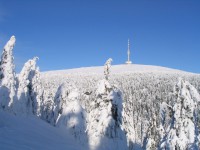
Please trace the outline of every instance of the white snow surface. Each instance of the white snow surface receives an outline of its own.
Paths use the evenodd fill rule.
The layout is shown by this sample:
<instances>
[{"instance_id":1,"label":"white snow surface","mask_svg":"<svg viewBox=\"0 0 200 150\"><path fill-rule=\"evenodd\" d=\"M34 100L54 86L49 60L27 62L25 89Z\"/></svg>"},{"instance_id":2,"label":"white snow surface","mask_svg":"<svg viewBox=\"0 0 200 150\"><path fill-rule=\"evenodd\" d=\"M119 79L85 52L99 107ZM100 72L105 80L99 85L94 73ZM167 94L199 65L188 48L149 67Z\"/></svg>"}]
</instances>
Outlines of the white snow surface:
<instances>
[{"instance_id":1,"label":"white snow surface","mask_svg":"<svg viewBox=\"0 0 200 150\"><path fill-rule=\"evenodd\" d=\"M159 72L166 73L170 72L179 73L186 73L185 71L177 70L178 69L173 69L165 67L149 65L131 64L123 64L119 65L112 65L111 68L111 74L131 73L138 72L136 73L148 72ZM95 67L86 67L71 69L64 70L48 71L44 72L44 74L52 75L53 74L59 75L60 74L102 74L104 70L104 67L102 66L97 66Z\"/></svg>"},{"instance_id":2,"label":"white snow surface","mask_svg":"<svg viewBox=\"0 0 200 150\"><path fill-rule=\"evenodd\" d=\"M67 131L60 128L56 128L45 122L33 116L32 117L28 116L15 116L11 114L7 113L3 111L0 111L0 150L84 150L84 147L77 143L74 138L70 136L71 135L66 132Z\"/></svg>"}]
</instances>

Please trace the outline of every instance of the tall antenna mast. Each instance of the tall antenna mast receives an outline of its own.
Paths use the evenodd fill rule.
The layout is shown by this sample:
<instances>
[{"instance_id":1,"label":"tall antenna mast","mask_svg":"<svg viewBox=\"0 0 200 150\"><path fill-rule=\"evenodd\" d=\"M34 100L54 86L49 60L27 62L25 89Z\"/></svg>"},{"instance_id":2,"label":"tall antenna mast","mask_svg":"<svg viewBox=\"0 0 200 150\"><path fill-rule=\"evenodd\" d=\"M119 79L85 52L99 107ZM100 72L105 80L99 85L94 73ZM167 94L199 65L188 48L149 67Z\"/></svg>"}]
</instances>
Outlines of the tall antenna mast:
<instances>
[{"instance_id":1,"label":"tall antenna mast","mask_svg":"<svg viewBox=\"0 0 200 150\"><path fill-rule=\"evenodd\" d=\"M128 38L128 52L127 50L128 60L127 59L126 64L132 64L132 62L130 60L130 42Z\"/></svg>"}]
</instances>

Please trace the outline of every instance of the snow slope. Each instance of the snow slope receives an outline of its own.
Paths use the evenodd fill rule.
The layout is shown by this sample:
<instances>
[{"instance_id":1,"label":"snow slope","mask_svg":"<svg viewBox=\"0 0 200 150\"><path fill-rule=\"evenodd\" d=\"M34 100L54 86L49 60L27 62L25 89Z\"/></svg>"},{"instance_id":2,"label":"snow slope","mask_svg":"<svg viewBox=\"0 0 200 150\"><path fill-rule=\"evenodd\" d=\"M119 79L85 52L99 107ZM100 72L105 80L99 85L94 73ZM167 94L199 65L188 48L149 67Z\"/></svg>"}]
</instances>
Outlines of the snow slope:
<instances>
[{"instance_id":1,"label":"snow slope","mask_svg":"<svg viewBox=\"0 0 200 150\"><path fill-rule=\"evenodd\" d=\"M131 64L123 64L121 65L113 65L111 68L111 74L129 73L148 72L161 72L165 73L169 72L184 73L184 71L174 69L158 66L147 65ZM71 69L64 70L60 70L50 71L44 72L44 74L53 75L72 74L103 74L104 69L103 66L98 66L96 67L87 67Z\"/></svg>"},{"instance_id":2,"label":"snow slope","mask_svg":"<svg viewBox=\"0 0 200 150\"><path fill-rule=\"evenodd\" d=\"M174 98L173 95L173 90L180 77L187 81L196 88L200 94L200 74L191 73L179 70L156 66L142 65L132 64L130 65L117 65L111 66L109 82L113 85L115 85L119 88L122 93L123 105L123 127L127 133L127 137L128 145L130 150L142 148L148 136L148 131L153 123L152 117L155 123L156 121L158 126L162 122L161 117L160 110L162 103L166 103L167 105L171 105ZM94 102L96 98L95 94L97 89L98 82L104 78L104 66L98 67L92 67L63 70L43 72L41 76L42 85L46 90L44 97L46 99L48 99L49 106L53 106L54 102L55 94L51 93L57 93L59 86L64 83L66 88L65 91L68 91L69 95L75 88L78 91L81 105L85 110L89 114L92 110L92 102ZM170 114L166 114L166 118L169 118L163 126L167 128L169 119L170 119ZM153 134L152 134L152 136L158 136Z\"/></svg>"},{"instance_id":3,"label":"snow slope","mask_svg":"<svg viewBox=\"0 0 200 150\"><path fill-rule=\"evenodd\" d=\"M79 146L75 140L67 133L61 129L53 127L49 124L33 116L15 116L2 111L0 111L0 150L64 150L68 149L69 150L77 150L84 149L84 147L83 146Z\"/></svg>"}]
</instances>

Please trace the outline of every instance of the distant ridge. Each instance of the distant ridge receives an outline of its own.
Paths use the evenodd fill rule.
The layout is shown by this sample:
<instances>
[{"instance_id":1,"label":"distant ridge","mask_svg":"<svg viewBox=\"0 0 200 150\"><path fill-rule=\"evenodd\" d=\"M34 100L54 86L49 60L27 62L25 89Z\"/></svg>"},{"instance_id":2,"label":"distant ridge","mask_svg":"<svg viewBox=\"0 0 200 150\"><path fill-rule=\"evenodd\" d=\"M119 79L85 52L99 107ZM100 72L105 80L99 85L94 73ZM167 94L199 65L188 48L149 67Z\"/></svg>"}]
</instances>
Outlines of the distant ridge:
<instances>
[{"instance_id":1,"label":"distant ridge","mask_svg":"<svg viewBox=\"0 0 200 150\"><path fill-rule=\"evenodd\" d=\"M132 64L126 65L128 64L124 64L120 65L112 65L111 70L111 74L131 73L138 73L142 72L142 73L146 72L151 73L149 72L169 73L190 73L192 72L180 71L182 70L173 69L165 67L149 65ZM45 74L80 74L103 74L103 66L98 66L94 67L86 67L70 69L62 70L57 70L42 72Z\"/></svg>"}]
</instances>

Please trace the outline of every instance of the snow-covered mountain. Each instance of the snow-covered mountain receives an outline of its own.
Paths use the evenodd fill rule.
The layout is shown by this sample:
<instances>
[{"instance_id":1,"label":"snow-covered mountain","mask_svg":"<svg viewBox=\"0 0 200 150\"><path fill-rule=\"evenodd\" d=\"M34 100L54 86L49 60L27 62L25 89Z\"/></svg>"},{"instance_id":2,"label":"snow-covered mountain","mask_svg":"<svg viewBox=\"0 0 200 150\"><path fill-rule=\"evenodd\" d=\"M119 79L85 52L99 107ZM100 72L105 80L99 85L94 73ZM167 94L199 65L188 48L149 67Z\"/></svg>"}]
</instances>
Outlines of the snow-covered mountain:
<instances>
[{"instance_id":1,"label":"snow-covered mountain","mask_svg":"<svg viewBox=\"0 0 200 150\"><path fill-rule=\"evenodd\" d=\"M166 72L180 73L178 72L186 73L186 72L179 70L164 67L148 65L130 64L122 64L120 65L112 65L112 68L111 75L113 74L130 73L155 72L161 72L168 73ZM54 75L56 75L61 74L59 75L68 74L91 74L103 75L104 68L102 67L104 66L97 66L95 67L87 67L71 69L63 70L59 70L43 72L43 74Z\"/></svg>"},{"instance_id":2,"label":"snow-covered mountain","mask_svg":"<svg viewBox=\"0 0 200 150\"><path fill-rule=\"evenodd\" d=\"M157 123L154 128L160 128L161 124L164 131L168 129L168 121L170 121L170 116L173 111L169 110L165 113L165 117L169 120L162 124L162 109L163 105L172 107L174 102L174 88L180 77L181 79L189 81L197 90L200 94L200 75L173 69L163 67L131 64L133 65L115 65L111 67L110 79L110 83L115 86L119 88L122 93L123 105L123 127L125 130L128 143L130 149L137 147L138 148L145 148L145 143L148 138L148 131L151 125L152 125L153 117ZM104 78L103 70L104 70L103 66L101 67L92 67L64 70L44 72L41 74L42 82L43 86L51 91L55 94L60 84L61 86L64 82L65 86L69 88L69 94L72 87L77 90L81 98L80 102L85 111L89 113L92 109L91 106L96 97L95 93L97 88L98 82ZM158 147L160 141L155 141L157 142L156 147ZM160 134L157 130L154 134ZM153 138L161 138L157 135ZM53 103L53 94L51 102Z\"/></svg>"},{"instance_id":3,"label":"snow-covered mountain","mask_svg":"<svg viewBox=\"0 0 200 150\"><path fill-rule=\"evenodd\" d=\"M196 74L174 69L156 66L140 65L134 64L110 66L112 59L108 59L104 66L72 69L55 71L40 72L37 63L37 57L31 59L26 62L20 74L15 75L12 51L15 44L15 38L13 35L4 48L0 65L0 115L1 113L0 128L2 149L13 149L18 145L17 149L35 149L44 148L47 141L51 142L52 148L61 149L67 144L69 138L70 144L78 143L81 149L102 150L139 150L143 149L148 150L183 150L187 149L194 150L199 150L200 133L200 74ZM29 132L33 128L32 124L38 124L32 133ZM58 146L60 141L57 136L60 136L64 143ZM32 141L32 137L38 138L34 143L28 141ZM65 134L60 135L61 131L67 132ZM51 138L46 138L52 136L54 132L56 134ZM66 150L73 148L66 146ZM41 141L38 137L42 134ZM7 144L13 144L7 148ZM24 128L23 132L20 127ZM17 139L20 139L19 144ZM65 137L67 142L65 143ZM11 125L16 124L16 126Z\"/></svg>"}]
</instances>

